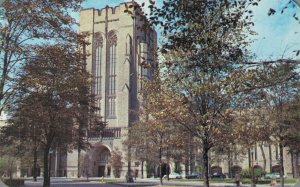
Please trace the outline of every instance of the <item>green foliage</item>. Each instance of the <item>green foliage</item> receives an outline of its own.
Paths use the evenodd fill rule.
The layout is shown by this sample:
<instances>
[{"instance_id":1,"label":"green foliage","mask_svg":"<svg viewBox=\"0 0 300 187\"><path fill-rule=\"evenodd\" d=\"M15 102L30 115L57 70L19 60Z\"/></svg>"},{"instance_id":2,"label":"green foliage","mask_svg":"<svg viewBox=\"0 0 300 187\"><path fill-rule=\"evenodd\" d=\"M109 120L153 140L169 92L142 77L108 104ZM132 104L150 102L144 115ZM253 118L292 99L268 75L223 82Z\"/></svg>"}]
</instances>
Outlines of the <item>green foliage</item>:
<instances>
[{"instance_id":1,"label":"green foliage","mask_svg":"<svg viewBox=\"0 0 300 187\"><path fill-rule=\"evenodd\" d=\"M251 178L251 170L249 169L243 169L241 173L242 178Z\"/></svg>"},{"instance_id":2,"label":"green foliage","mask_svg":"<svg viewBox=\"0 0 300 187\"><path fill-rule=\"evenodd\" d=\"M251 178L252 176L252 170L250 169L243 169L241 173L243 179L244 178ZM255 178L262 177L263 173L263 169L259 167L255 168L254 169L254 174Z\"/></svg>"},{"instance_id":3,"label":"green foliage","mask_svg":"<svg viewBox=\"0 0 300 187\"><path fill-rule=\"evenodd\" d=\"M149 161L147 161L146 164L146 168L147 178L153 177L153 172L154 174L153 167L153 163L152 163Z\"/></svg>"},{"instance_id":4,"label":"green foliage","mask_svg":"<svg viewBox=\"0 0 300 187\"><path fill-rule=\"evenodd\" d=\"M6 162L7 163L5 159L2 157L0 159L0 177L4 175L6 171L7 166Z\"/></svg>"},{"instance_id":5,"label":"green foliage","mask_svg":"<svg viewBox=\"0 0 300 187\"><path fill-rule=\"evenodd\" d=\"M263 177L261 176L265 173L263 173L263 169L261 167L258 167L254 168L254 173L255 177Z\"/></svg>"},{"instance_id":6,"label":"green foliage","mask_svg":"<svg viewBox=\"0 0 300 187\"><path fill-rule=\"evenodd\" d=\"M176 161L175 164L174 172L176 173L180 173L179 174L183 171L182 170L180 162Z\"/></svg>"}]
</instances>

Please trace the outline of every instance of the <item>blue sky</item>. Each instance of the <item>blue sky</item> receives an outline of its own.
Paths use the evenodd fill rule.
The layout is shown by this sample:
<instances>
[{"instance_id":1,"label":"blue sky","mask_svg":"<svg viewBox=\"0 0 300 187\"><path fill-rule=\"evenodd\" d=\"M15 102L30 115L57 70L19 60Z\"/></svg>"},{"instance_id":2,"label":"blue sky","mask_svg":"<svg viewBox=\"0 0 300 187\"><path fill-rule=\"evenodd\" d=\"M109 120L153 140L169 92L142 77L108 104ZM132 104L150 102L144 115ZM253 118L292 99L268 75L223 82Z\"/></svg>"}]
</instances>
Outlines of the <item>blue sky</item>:
<instances>
[{"instance_id":1,"label":"blue sky","mask_svg":"<svg viewBox=\"0 0 300 187\"><path fill-rule=\"evenodd\" d=\"M255 25L252 29L257 32L257 36L252 36L251 39L255 40L249 48L256 54L258 60L266 60L280 58L300 58L295 56L294 50L300 50L300 23L298 22L292 17L295 12L298 15L300 20L300 8L296 6L296 7L289 6L285 11L284 14L280 14L281 9L287 5L288 0L262 0L258 6L250 8L253 10L254 14L253 20ZM87 0L82 4L83 8L95 8L99 9L107 5L111 6L115 6L127 0ZM276 15L270 16L267 15L268 11L271 7L277 11ZM140 3L145 2L149 2L149 0L135 0ZM160 4L162 0L154 0ZM74 16L78 17L75 13Z\"/></svg>"}]
</instances>

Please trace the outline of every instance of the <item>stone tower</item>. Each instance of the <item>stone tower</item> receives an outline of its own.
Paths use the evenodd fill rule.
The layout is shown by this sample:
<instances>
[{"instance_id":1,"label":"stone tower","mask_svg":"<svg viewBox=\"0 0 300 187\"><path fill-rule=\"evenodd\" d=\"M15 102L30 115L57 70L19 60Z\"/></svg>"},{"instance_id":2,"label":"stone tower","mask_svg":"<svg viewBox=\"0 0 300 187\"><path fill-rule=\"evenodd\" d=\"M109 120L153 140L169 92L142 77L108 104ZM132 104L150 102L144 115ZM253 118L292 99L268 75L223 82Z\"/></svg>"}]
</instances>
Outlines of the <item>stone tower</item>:
<instances>
[{"instance_id":1,"label":"stone tower","mask_svg":"<svg viewBox=\"0 0 300 187\"><path fill-rule=\"evenodd\" d=\"M127 2L114 7L107 6L101 9L85 9L80 12L80 32L89 34L87 39L90 44L86 48L86 52L89 54L87 58L87 69L92 73L94 80L92 91L94 92L97 98L97 104L100 109L99 114L106 121L108 125L104 133L100 135L96 133L90 134L89 139L93 146L82 158L87 171L80 171L82 176L87 175L96 177L109 176L113 176L112 169L108 161L111 155L111 151L117 149L122 152L123 162L123 166L121 176L125 176L127 169L126 152L122 143L125 140L128 128L134 122L139 119L134 111L139 111L139 99L138 94L140 89L142 89L142 77L146 77L151 78L152 74L151 70L143 68L140 63L153 63L155 60L154 50L156 49L157 38L156 33L153 29L142 29L145 22L138 18L134 19L128 14L123 11L132 7L133 2ZM68 155L67 172L68 177L77 176L77 155L76 151ZM132 170L139 175L139 170L138 163L132 163Z\"/></svg>"}]
</instances>

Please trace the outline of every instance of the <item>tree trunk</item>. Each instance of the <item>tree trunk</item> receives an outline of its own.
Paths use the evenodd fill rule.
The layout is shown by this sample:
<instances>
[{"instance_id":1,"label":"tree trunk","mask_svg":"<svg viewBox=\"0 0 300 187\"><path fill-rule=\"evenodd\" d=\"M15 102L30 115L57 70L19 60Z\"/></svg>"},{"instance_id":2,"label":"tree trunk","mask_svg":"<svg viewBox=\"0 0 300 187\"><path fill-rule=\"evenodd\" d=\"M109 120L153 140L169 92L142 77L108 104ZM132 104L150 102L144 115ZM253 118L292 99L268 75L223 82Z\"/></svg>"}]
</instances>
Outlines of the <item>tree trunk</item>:
<instances>
[{"instance_id":1,"label":"tree trunk","mask_svg":"<svg viewBox=\"0 0 300 187\"><path fill-rule=\"evenodd\" d=\"M50 168L48 164L48 160L49 150L51 148L45 148L44 151L44 176L43 187L50 187L50 177L49 168Z\"/></svg>"},{"instance_id":2,"label":"tree trunk","mask_svg":"<svg viewBox=\"0 0 300 187\"><path fill-rule=\"evenodd\" d=\"M34 146L33 151L33 180L36 181L37 181L37 150L36 146Z\"/></svg>"},{"instance_id":3,"label":"tree trunk","mask_svg":"<svg viewBox=\"0 0 300 187\"><path fill-rule=\"evenodd\" d=\"M296 155L295 164L296 168L295 166L295 174L296 178L300 177L299 174L300 171L298 170L299 168L299 158L298 160L299 156L299 151L297 151Z\"/></svg>"},{"instance_id":4,"label":"tree trunk","mask_svg":"<svg viewBox=\"0 0 300 187\"><path fill-rule=\"evenodd\" d=\"M159 172L160 180L160 184L163 185L162 174L162 137L160 140L159 156Z\"/></svg>"},{"instance_id":5,"label":"tree trunk","mask_svg":"<svg viewBox=\"0 0 300 187\"><path fill-rule=\"evenodd\" d=\"M263 144L262 143L260 144L259 145L262 155L263 159L263 175L265 175L266 171L266 156L263 148Z\"/></svg>"},{"instance_id":6,"label":"tree trunk","mask_svg":"<svg viewBox=\"0 0 300 187\"><path fill-rule=\"evenodd\" d=\"M131 148L132 147L128 146L128 166L127 170L128 168L127 173L126 182L130 183L134 182L133 179L133 178L131 170Z\"/></svg>"},{"instance_id":7,"label":"tree trunk","mask_svg":"<svg viewBox=\"0 0 300 187\"><path fill-rule=\"evenodd\" d=\"M203 183L204 187L209 187L209 163L208 156L209 148L207 148L207 145L204 141L203 146L203 164L204 168L203 166L204 172L204 181Z\"/></svg>"},{"instance_id":8,"label":"tree trunk","mask_svg":"<svg viewBox=\"0 0 300 187\"><path fill-rule=\"evenodd\" d=\"M77 174L77 178L80 178L80 172L81 174L80 169L81 169L80 165L80 161L81 157L80 158L81 150L78 146L78 157L77 170L78 170Z\"/></svg>"},{"instance_id":9,"label":"tree trunk","mask_svg":"<svg viewBox=\"0 0 300 187\"><path fill-rule=\"evenodd\" d=\"M279 147L280 151L279 149L280 155L280 183L281 187L284 187L284 167L283 163L284 165L283 158L283 147L282 142L280 142Z\"/></svg>"},{"instance_id":10,"label":"tree trunk","mask_svg":"<svg viewBox=\"0 0 300 187\"><path fill-rule=\"evenodd\" d=\"M2 72L0 83L0 101L2 105L0 108L0 116L2 112L5 105L3 105L5 98L4 100L5 95L4 97L5 90L4 89L6 80L7 80L8 75L9 71L8 70L9 66L8 53L7 50L4 54L3 63L2 71L1 74ZM9 37L5 37L5 41L6 45L5 47L9 47L8 46L10 42L8 41L10 41Z\"/></svg>"},{"instance_id":11,"label":"tree trunk","mask_svg":"<svg viewBox=\"0 0 300 187\"><path fill-rule=\"evenodd\" d=\"M141 164L141 174L142 180L144 177L144 168L143 170L144 166L144 161L142 161Z\"/></svg>"},{"instance_id":12,"label":"tree trunk","mask_svg":"<svg viewBox=\"0 0 300 187\"><path fill-rule=\"evenodd\" d=\"M13 167L14 163L13 160L9 159L8 163L9 161L9 173L8 171L9 175L9 178L12 182L13 176Z\"/></svg>"},{"instance_id":13,"label":"tree trunk","mask_svg":"<svg viewBox=\"0 0 300 187\"><path fill-rule=\"evenodd\" d=\"M297 151L295 157L296 155L295 164L295 177L296 175L295 179L296 178L300 177L299 174L300 173L299 168L300 168L299 165L299 158L298 160L299 156L299 151Z\"/></svg>"},{"instance_id":14,"label":"tree trunk","mask_svg":"<svg viewBox=\"0 0 300 187\"><path fill-rule=\"evenodd\" d=\"M232 166L231 159L231 154L229 150L228 152L228 172L229 178L232 178L232 174L231 167Z\"/></svg>"},{"instance_id":15,"label":"tree trunk","mask_svg":"<svg viewBox=\"0 0 300 187\"><path fill-rule=\"evenodd\" d=\"M248 161L249 169L253 168L252 167L251 160L251 151L249 147L248 149Z\"/></svg>"},{"instance_id":16,"label":"tree trunk","mask_svg":"<svg viewBox=\"0 0 300 187\"><path fill-rule=\"evenodd\" d=\"M291 169L293 178L295 178L295 168L294 155L295 155L293 151L291 151L290 155L291 153L291 164L292 168Z\"/></svg>"},{"instance_id":17,"label":"tree trunk","mask_svg":"<svg viewBox=\"0 0 300 187\"><path fill-rule=\"evenodd\" d=\"M269 153L270 167L270 173L272 173L272 153L271 146L269 143Z\"/></svg>"}]
</instances>

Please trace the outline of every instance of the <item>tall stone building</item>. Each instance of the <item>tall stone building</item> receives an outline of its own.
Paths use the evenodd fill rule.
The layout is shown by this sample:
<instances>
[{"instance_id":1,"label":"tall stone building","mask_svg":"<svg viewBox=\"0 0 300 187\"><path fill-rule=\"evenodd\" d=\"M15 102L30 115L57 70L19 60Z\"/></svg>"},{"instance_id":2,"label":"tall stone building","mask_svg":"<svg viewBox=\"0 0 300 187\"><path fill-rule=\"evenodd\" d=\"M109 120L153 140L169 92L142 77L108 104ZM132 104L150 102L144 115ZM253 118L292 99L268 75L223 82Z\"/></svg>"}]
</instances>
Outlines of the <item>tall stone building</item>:
<instances>
[{"instance_id":1,"label":"tall stone building","mask_svg":"<svg viewBox=\"0 0 300 187\"><path fill-rule=\"evenodd\" d=\"M98 177L107 176L113 176L112 168L109 163L109 159L112 151L117 149L122 152L122 157L125 158L127 153L125 147L122 143L126 137L127 131L131 124L139 119L134 111L138 111L139 107L139 92L142 88L142 83L141 78L146 77L151 78L152 74L151 70L143 68L142 64L152 64L155 60L154 50L156 49L157 38L156 33L153 29L142 29L145 23L138 17L134 20L132 16L123 11L129 8L133 9L130 5L136 2L127 2L114 7L105 6L107 7L100 9L91 8L80 11L80 32L89 34L87 39L90 44L86 48L86 52L89 54L87 58L87 68L92 74L94 78L94 84L92 90L95 94L97 98L97 104L100 109L98 113L108 125L102 135L95 133L89 135L89 140L93 147L82 156L83 160L79 162L83 163L81 174ZM67 156L67 177L77 176L78 153L75 151ZM127 161L123 158L123 166L121 176L125 175L127 171ZM139 168L133 162L132 169L137 174Z\"/></svg>"}]
</instances>

